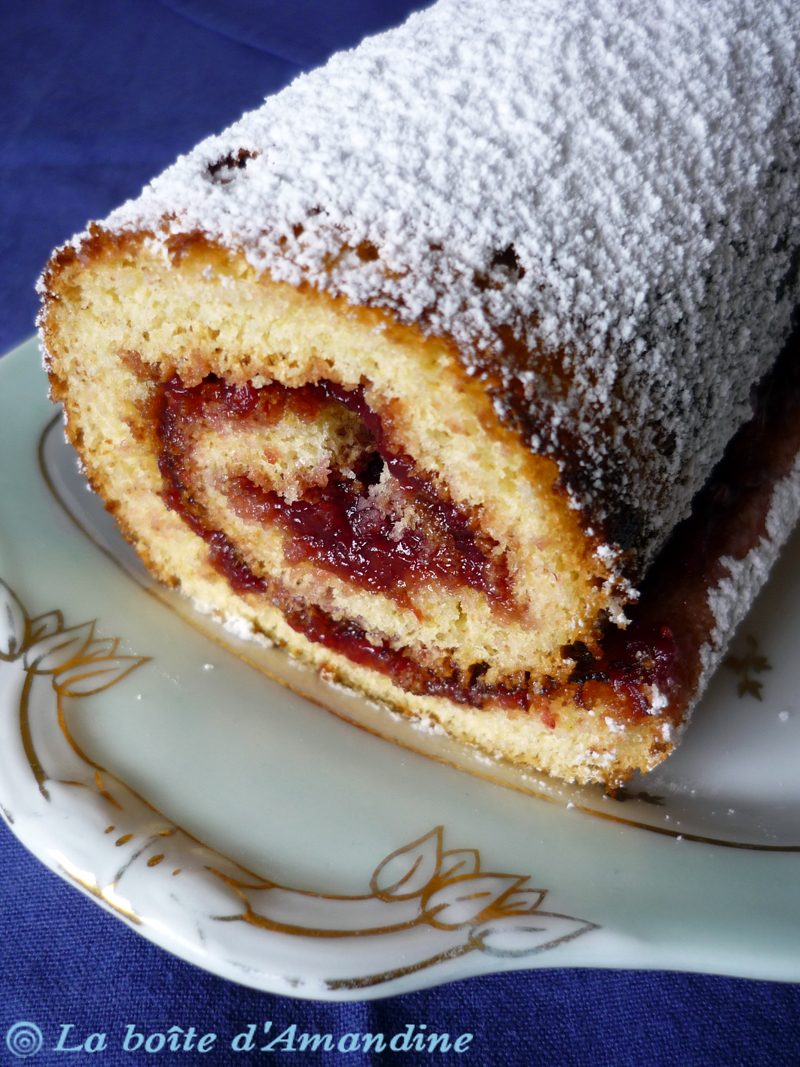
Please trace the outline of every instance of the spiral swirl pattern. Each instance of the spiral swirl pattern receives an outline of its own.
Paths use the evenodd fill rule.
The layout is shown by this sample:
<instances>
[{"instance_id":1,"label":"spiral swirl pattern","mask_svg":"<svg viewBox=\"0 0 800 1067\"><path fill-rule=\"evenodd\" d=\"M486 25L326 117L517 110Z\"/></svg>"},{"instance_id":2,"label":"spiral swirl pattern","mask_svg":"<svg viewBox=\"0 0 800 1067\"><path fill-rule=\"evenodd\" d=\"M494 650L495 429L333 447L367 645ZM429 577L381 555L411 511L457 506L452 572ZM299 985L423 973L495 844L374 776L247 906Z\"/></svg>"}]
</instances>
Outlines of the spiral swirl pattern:
<instances>
[{"instance_id":1,"label":"spiral swirl pattern","mask_svg":"<svg viewBox=\"0 0 800 1067\"><path fill-rule=\"evenodd\" d=\"M26 1057L36 1054L41 1049L43 1042L42 1033L36 1024L28 1021L21 1021L11 1026L6 1035L6 1044L10 1051L17 1057Z\"/></svg>"}]
</instances>

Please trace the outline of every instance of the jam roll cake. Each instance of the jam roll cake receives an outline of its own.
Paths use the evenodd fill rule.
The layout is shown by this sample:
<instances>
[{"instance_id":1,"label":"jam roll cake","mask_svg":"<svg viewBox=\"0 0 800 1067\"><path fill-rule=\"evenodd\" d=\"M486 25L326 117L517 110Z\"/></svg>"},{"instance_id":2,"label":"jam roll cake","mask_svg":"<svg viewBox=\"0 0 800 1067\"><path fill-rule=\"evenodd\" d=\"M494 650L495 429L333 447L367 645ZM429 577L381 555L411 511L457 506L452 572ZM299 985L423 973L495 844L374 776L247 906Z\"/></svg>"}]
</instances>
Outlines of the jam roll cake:
<instances>
[{"instance_id":1,"label":"jam roll cake","mask_svg":"<svg viewBox=\"0 0 800 1067\"><path fill-rule=\"evenodd\" d=\"M666 757L800 509L800 388L790 336L800 285L800 8L793 1L689 0L643 5L634 1L442 0L395 29L334 58L174 164L141 194L54 253L43 277L41 327L51 384L90 479L151 571L221 617L236 618L351 688L501 757L578 781L616 784Z\"/></svg>"}]
</instances>

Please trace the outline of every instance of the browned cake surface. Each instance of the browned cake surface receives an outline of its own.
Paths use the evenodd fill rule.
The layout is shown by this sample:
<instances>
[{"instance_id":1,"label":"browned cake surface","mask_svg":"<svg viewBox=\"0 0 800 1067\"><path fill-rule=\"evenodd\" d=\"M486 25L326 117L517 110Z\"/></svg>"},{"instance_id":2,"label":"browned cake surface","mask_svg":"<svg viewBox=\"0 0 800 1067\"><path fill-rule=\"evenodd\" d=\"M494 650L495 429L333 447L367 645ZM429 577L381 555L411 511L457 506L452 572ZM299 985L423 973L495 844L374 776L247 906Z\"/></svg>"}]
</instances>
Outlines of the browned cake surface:
<instances>
[{"instance_id":1,"label":"browned cake surface","mask_svg":"<svg viewBox=\"0 0 800 1067\"><path fill-rule=\"evenodd\" d=\"M79 255L66 250L51 264L43 326L54 396L65 401L70 437L123 531L155 573L222 616L238 616L337 680L409 714L434 718L454 735L495 754L569 778L617 783L637 768L648 769L670 751L701 676L701 651L715 625L706 594L723 572L719 557L745 555L761 538L774 484L790 472L798 444L793 391L782 389L783 415L767 419L771 443L745 444L748 453L773 457L756 480L736 458L721 476L727 505L713 486L693 525L685 523L648 576L627 631L610 623L633 595L619 572L625 560L604 548L561 484L554 460L532 454L516 432L499 422L484 387L464 373L448 342L396 324L387 315L258 276L242 259L197 236L172 242L168 261L141 236L120 238L98 230Z\"/></svg>"},{"instance_id":2,"label":"browned cake surface","mask_svg":"<svg viewBox=\"0 0 800 1067\"><path fill-rule=\"evenodd\" d=\"M150 568L218 615L239 617L339 680L410 715L430 717L486 751L570 778L615 782L664 758L800 511L793 409L778 417L766 397L742 445L757 458L719 475L726 448L751 418L753 389L772 369L790 335L800 295L800 140L800 7L791 0L677 0L668 7L633 2L439 0L398 27L335 57L178 160L131 201L55 255L44 279L43 329L54 394L65 401L70 433L95 485Z\"/></svg>"}]
</instances>

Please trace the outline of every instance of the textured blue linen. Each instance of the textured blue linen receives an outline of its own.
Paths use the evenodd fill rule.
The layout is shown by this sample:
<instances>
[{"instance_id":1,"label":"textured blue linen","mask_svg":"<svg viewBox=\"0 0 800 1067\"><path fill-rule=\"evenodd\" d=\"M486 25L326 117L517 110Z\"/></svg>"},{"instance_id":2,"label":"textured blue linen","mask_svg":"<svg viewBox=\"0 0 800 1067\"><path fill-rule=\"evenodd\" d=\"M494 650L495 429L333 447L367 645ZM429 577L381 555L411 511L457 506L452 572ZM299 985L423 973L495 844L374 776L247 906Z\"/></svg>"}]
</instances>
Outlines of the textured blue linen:
<instances>
[{"instance_id":1,"label":"textured blue linen","mask_svg":"<svg viewBox=\"0 0 800 1067\"><path fill-rule=\"evenodd\" d=\"M200 25L216 31L232 39L305 67L319 65L336 51L352 47L365 36L399 24L410 11L428 6L431 0L340 0L335 4L321 3L317 0L295 0L290 5L262 0L237 0L233 3L221 3L217 0L160 0L164 4Z\"/></svg>"},{"instance_id":2,"label":"textured blue linen","mask_svg":"<svg viewBox=\"0 0 800 1067\"><path fill-rule=\"evenodd\" d=\"M155 948L39 865L0 823L0 1064L19 1062L5 1047L5 1032L21 1019L35 1022L45 1035L45 1047L29 1063L142 1064L158 1059L229 1064L267 1056L229 1051L230 1039L251 1024L273 1020L273 1035L295 1022L299 1031L397 1033L411 1021L451 1035L474 1033L468 1052L445 1058L475 1064L575 1067L741 1067L800 1064L800 990L795 986L680 974L548 970L475 979L399 998L345 1005L315 1004L257 993L208 975ZM0 5L0 147L0 352L31 334L36 307L33 283L50 250L94 217L101 217L208 132L215 132L288 82L302 68L398 19L412 6L407 0L267 2L256 0L44 0ZM129 1024L146 1035L176 1026L219 1035L212 1053L122 1052L119 1042ZM429 1063L442 1054L379 1054L287 1053L294 1063ZM110 1048L98 1053L52 1051L64 1026L71 1024L63 1044L73 1048L94 1032L107 1032Z\"/></svg>"}]
</instances>

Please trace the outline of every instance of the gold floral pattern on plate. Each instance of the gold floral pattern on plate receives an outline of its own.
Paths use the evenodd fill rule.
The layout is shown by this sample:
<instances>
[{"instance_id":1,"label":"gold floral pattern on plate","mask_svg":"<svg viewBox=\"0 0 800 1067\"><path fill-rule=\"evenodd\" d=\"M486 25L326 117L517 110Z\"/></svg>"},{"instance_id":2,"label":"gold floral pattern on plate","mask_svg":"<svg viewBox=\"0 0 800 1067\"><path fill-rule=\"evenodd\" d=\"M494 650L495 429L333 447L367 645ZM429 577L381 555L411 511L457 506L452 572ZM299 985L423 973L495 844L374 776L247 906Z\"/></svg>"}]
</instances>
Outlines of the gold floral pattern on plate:
<instances>
[{"instance_id":1,"label":"gold floral pattern on plate","mask_svg":"<svg viewBox=\"0 0 800 1067\"><path fill-rule=\"evenodd\" d=\"M542 909L546 891L528 886L529 877L484 869L477 849L445 849L441 825L385 857L376 867L362 896L329 895L280 884L250 871L185 832L83 752L68 730L64 699L84 698L108 689L148 662L148 657L120 653L120 639L98 637L93 621L68 627L60 610L31 618L11 588L0 579L0 789L3 814L15 834L38 855L46 855L55 869L154 940L213 970L221 957L250 984L273 989L282 983L294 993L349 996L474 952L502 961L531 956L555 948L599 927L595 923ZM295 974L280 973L288 939L303 939L303 952L294 952Z\"/></svg>"},{"instance_id":2,"label":"gold floral pattern on plate","mask_svg":"<svg viewBox=\"0 0 800 1067\"><path fill-rule=\"evenodd\" d=\"M597 818L669 838L749 851L800 852L796 818L790 806L734 798L730 805L721 803L716 786L697 790L686 785L683 770L673 773L687 757L688 745L644 778L636 778L611 796L600 786L570 785L528 768L485 757L476 749L384 709L339 686L333 686L297 664L279 648L263 648L252 641L243 640L211 616L195 610L188 599L151 578L96 496L85 491L86 484L77 469L75 452L66 443L58 414L45 426L38 445L39 467L51 494L78 529L134 582L184 621L275 682L322 707L361 730L443 763L542 800L547 800ZM762 697L763 683L751 675L773 670L750 636L745 657L727 664L745 676L738 684L738 694ZM710 704L716 704L715 713L731 734L730 696L705 701L694 717L700 719ZM759 722L752 719L743 731L742 750L755 752L755 736L765 734ZM715 682L723 681L731 675L726 669Z\"/></svg>"}]
</instances>

